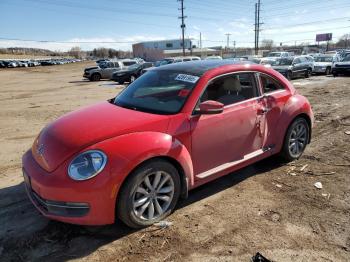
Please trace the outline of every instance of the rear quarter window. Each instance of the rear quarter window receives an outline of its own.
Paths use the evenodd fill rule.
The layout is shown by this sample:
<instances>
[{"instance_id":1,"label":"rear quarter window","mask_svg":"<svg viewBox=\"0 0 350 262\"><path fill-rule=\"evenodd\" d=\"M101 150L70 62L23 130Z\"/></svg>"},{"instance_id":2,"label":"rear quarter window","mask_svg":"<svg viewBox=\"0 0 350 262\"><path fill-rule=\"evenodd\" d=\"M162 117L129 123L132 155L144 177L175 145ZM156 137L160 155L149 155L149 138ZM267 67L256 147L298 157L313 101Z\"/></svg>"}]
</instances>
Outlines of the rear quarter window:
<instances>
[{"instance_id":1,"label":"rear quarter window","mask_svg":"<svg viewBox=\"0 0 350 262\"><path fill-rule=\"evenodd\" d=\"M285 90L285 88L282 83L281 83L277 80L267 75L263 74L259 74L260 80L264 94L267 94L272 92L281 90Z\"/></svg>"}]
</instances>

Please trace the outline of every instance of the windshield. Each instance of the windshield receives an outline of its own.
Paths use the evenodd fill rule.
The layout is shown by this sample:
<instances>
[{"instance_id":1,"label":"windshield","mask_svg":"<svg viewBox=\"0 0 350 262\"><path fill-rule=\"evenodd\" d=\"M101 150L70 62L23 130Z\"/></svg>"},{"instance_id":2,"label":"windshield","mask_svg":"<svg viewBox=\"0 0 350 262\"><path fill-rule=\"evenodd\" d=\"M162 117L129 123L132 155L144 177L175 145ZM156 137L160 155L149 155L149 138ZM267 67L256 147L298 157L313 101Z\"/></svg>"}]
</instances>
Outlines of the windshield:
<instances>
[{"instance_id":1,"label":"windshield","mask_svg":"<svg viewBox=\"0 0 350 262\"><path fill-rule=\"evenodd\" d=\"M260 63L264 65L277 65L278 63L278 61L276 60L261 60Z\"/></svg>"},{"instance_id":2,"label":"windshield","mask_svg":"<svg viewBox=\"0 0 350 262\"><path fill-rule=\"evenodd\" d=\"M346 62L350 61L350 55L348 55L341 61L346 61Z\"/></svg>"},{"instance_id":3,"label":"windshield","mask_svg":"<svg viewBox=\"0 0 350 262\"><path fill-rule=\"evenodd\" d=\"M124 66L130 66L136 64L136 61L123 61Z\"/></svg>"},{"instance_id":4,"label":"windshield","mask_svg":"<svg viewBox=\"0 0 350 262\"><path fill-rule=\"evenodd\" d=\"M275 52L271 52L273 53L269 53L268 56L269 57L280 57L281 55L281 53Z\"/></svg>"},{"instance_id":5,"label":"windshield","mask_svg":"<svg viewBox=\"0 0 350 262\"><path fill-rule=\"evenodd\" d=\"M172 59L162 59L164 60L157 61L155 64L156 67L159 67L160 66L169 64L174 63L174 60Z\"/></svg>"},{"instance_id":6,"label":"windshield","mask_svg":"<svg viewBox=\"0 0 350 262\"><path fill-rule=\"evenodd\" d=\"M321 57L323 56L317 56L319 57L315 57L314 60L316 62L331 62L333 61L333 57L329 56L325 56Z\"/></svg>"},{"instance_id":7,"label":"windshield","mask_svg":"<svg viewBox=\"0 0 350 262\"><path fill-rule=\"evenodd\" d=\"M170 70L154 70L146 73L130 85L119 95L115 99L114 103L118 106L140 111L159 114L172 114L177 113L180 111L199 78L199 76L183 74L182 72Z\"/></svg>"},{"instance_id":8,"label":"windshield","mask_svg":"<svg viewBox=\"0 0 350 262\"><path fill-rule=\"evenodd\" d=\"M130 66L129 65L128 69L133 70L135 70L139 68L140 66L141 68L141 64L134 64Z\"/></svg>"}]
</instances>

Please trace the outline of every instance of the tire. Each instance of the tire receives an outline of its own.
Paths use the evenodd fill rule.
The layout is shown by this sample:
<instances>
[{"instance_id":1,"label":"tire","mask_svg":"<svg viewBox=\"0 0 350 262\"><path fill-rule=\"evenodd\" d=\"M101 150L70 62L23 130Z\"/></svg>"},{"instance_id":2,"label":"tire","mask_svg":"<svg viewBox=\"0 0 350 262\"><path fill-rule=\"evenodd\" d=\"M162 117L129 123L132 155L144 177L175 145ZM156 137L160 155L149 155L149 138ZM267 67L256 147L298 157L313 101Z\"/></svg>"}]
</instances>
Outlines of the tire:
<instances>
[{"instance_id":1,"label":"tire","mask_svg":"<svg viewBox=\"0 0 350 262\"><path fill-rule=\"evenodd\" d=\"M287 78L288 80L292 80L292 75L293 75L291 71L288 71L287 74Z\"/></svg>"},{"instance_id":2,"label":"tire","mask_svg":"<svg viewBox=\"0 0 350 262\"><path fill-rule=\"evenodd\" d=\"M90 78L91 81L99 81L101 78L100 74L96 73L92 74L92 76Z\"/></svg>"},{"instance_id":3,"label":"tire","mask_svg":"<svg viewBox=\"0 0 350 262\"><path fill-rule=\"evenodd\" d=\"M330 75L331 73L331 68L329 67L327 67L325 73L326 75Z\"/></svg>"},{"instance_id":4,"label":"tire","mask_svg":"<svg viewBox=\"0 0 350 262\"><path fill-rule=\"evenodd\" d=\"M305 72L305 78L309 78L311 76L311 72L312 70L311 69L307 69Z\"/></svg>"},{"instance_id":5,"label":"tire","mask_svg":"<svg viewBox=\"0 0 350 262\"><path fill-rule=\"evenodd\" d=\"M138 78L134 75L131 75L130 78L130 83L132 83Z\"/></svg>"},{"instance_id":6,"label":"tire","mask_svg":"<svg viewBox=\"0 0 350 262\"><path fill-rule=\"evenodd\" d=\"M124 81L118 81L118 84L123 85L124 83Z\"/></svg>"},{"instance_id":7,"label":"tire","mask_svg":"<svg viewBox=\"0 0 350 262\"><path fill-rule=\"evenodd\" d=\"M284 159L288 161L292 161L299 158L303 153L309 141L310 127L306 120L301 117L297 117L290 125L287 130L287 132L285 136L283 145L282 150L280 154ZM296 141L297 143L293 142Z\"/></svg>"},{"instance_id":8,"label":"tire","mask_svg":"<svg viewBox=\"0 0 350 262\"><path fill-rule=\"evenodd\" d=\"M337 77L338 75L339 74L334 72L332 73L334 77Z\"/></svg>"},{"instance_id":9,"label":"tire","mask_svg":"<svg viewBox=\"0 0 350 262\"><path fill-rule=\"evenodd\" d=\"M181 190L181 184L179 174L176 168L168 162L163 160L154 160L145 163L131 173L122 187L116 204L117 208L117 215L123 223L132 228L141 228L149 226L167 217L174 209L179 198ZM156 191L152 189L156 187Z\"/></svg>"}]
</instances>

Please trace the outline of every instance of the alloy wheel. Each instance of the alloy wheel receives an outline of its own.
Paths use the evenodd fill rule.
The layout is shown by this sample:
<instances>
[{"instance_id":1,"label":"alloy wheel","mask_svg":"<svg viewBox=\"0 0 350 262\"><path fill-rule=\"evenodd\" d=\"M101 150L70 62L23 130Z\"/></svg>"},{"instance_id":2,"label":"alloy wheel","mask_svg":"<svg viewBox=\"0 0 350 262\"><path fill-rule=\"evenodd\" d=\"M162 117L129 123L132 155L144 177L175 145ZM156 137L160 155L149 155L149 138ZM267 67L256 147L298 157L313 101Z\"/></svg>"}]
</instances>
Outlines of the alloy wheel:
<instances>
[{"instance_id":1,"label":"alloy wheel","mask_svg":"<svg viewBox=\"0 0 350 262\"><path fill-rule=\"evenodd\" d=\"M308 133L307 128L304 123L300 122L293 129L290 134L289 143L288 145L290 154L294 157L298 157L301 155L305 148L307 143L307 137Z\"/></svg>"},{"instance_id":2,"label":"alloy wheel","mask_svg":"<svg viewBox=\"0 0 350 262\"><path fill-rule=\"evenodd\" d=\"M134 215L143 220L151 220L155 219L159 217L166 212L170 205L173 199L175 187L174 186L174 182L171 176L167 173L163 171L156 171L145 176L143 180L139 184L136 188L133 194L133 203L132 201Z\"/></svg>"}]
</instances>

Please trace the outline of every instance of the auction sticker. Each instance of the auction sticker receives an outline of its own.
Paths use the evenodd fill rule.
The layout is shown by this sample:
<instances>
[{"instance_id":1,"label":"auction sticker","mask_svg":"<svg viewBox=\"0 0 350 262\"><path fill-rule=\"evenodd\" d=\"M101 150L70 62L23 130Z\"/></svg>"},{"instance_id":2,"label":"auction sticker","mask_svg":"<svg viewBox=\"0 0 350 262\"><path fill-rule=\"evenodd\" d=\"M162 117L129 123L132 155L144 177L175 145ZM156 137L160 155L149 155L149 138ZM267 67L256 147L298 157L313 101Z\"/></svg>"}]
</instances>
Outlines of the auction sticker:
<instances>
[{"instance_id":1,"label":"auction sticker","mask_svg":"<svg viewBox=\"0 0 350 262\"><path fill-rule=\"evenodd\" d=\"M198 81L199 77L197 76L190 75L184 74L178 74L175 79L176 80L186 82L192 83L196 83Z\"/></svg>"}]
</instances>

